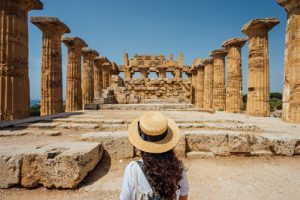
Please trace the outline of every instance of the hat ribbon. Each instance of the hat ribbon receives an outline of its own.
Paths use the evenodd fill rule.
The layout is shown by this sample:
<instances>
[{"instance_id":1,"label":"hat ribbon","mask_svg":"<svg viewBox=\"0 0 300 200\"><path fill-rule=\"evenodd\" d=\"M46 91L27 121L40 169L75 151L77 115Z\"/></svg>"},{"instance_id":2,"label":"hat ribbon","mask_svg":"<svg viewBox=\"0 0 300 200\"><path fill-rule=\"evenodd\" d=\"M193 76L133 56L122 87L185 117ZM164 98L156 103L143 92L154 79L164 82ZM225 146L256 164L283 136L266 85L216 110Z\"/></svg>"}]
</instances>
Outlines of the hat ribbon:
<instances>
[{"instance_id":1,"label":"hat ribbon","mask_svg":"<svg viewBox=\"0 0 300 200\"><path fill-rule=\"evenodd\" d=\"M147 135L147 134L143 132L140 126L140 122L138 122L138 132L140 136L144 141L151 142L157 142L162 140L166 137L168 133L168 128L166 131L159 135L155 136Z\"/></svg>"}]
</instances>

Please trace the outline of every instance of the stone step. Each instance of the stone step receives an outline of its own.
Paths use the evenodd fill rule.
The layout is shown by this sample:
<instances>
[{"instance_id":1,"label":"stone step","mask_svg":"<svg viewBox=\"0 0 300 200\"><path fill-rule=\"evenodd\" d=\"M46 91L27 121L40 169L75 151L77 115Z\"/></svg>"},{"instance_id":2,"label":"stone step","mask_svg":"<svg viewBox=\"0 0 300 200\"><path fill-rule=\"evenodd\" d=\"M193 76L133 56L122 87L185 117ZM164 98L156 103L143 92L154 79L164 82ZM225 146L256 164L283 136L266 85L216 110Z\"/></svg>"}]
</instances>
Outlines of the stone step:
<instances>
[{"instance_id":1,"label":"stone step","mask_svg":"<svg viewBox=\"0 0 300 200\"><path fill-rule=\"evenodd\" d=\"M105 110L175 110L185 110L194 109L194 105L192 104L103 104L100 109Z\"/></svg>"},{"instance_id":2,"label":"stone step","mask_svg":"<svg viewBox=\"0 0 300 200\"><path fill-rule=\"evenodd\" d=\"M259 133L255 134L238 131L212 130L183 130L182 135L183 139L178 146L176 151L181 155L190 152L206 152L211 153L215 156L245 155L249 156L276 155L292 156L295 155L300 155L300 134L299 136L288 134ZM104 149L106 149L111 156L115 158L129 158L137 155L136 151L129 142L127 135L127 131L104 131L100 132L94 132L86 133L81 135L81 140L86 141L99 142L103 143Z\"/></svg>"},{"instance_id":3,"label":"stone step","mask_svg":"<svg viewBox=\"0 0 300 200\"><path fill-rule=\"evenodd\" d=\"M8 188L17 185L21 185L24 187L36 187L40 185L49 188L75 188L84 178L98 163L101 159L103 149L100 143L72 142L61 142L40 146L22 146L18 145L14 146L0 146L0 188Z\"/></svg>"}]
</instances>

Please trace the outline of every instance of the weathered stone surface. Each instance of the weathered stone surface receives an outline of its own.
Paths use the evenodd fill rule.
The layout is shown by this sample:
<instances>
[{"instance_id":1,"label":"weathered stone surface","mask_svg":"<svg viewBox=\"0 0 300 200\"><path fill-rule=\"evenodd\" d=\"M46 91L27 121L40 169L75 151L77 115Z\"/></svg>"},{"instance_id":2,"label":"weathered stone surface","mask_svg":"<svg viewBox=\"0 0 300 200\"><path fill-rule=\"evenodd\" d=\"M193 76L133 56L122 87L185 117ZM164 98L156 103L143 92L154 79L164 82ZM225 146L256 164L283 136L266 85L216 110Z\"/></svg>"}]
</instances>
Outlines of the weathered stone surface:
<instances>
[{"instance_id":1,"label":"weathered stone surface","mask_svg":"<svg viewBox=\"0 0 300 200\"><path fill-rule=\"evenodd\" d=\"M5 120L11 120L24 118L29 116L30 104L28 66L28 12L31 10L38 10L43 9L43 5L41 1L37 0L14 1L8 0L1 0L0 9L0 28L0 72L0 121Z\"/></svg>"},{"instance_id":2,"label":"weathered stone surface","mask_svg":"<svg viewBox=\"0 0 300 200\"><path fill-rule=\"evenodd\" d=\"M43 131L39 133L39 134L47 136L58 136L62 135L62 132L60 131Z\"/></svg>"},{"instance_id":3,"label":"weathered stone surface","mask_svg":"<svg viewBox=\"0 0 300 200\"><path fill-rule=\"evenodd\" d=\"M70 142L62 142L60 143L50 144L37 148L32 152L28 152L23 156L21 185L25 187L35 187L39 185L49 188L75 188L83 179L98 163L101 159L102 155L102 146L98 143Z\"/></svg>"},{"instance_id":4,"label":"weathered stone surface","mask_svg":"<svg viewBox=\"0 0 300 200\"><path fill-rule=\"evenodd\" d=\"M76 111L78 110L82 110L82 100L81 79L81 50L83 47L87 47L87 45L81 38L75 37L63 37L62 41L68 48L67 74L66 99L66 112Z\"/></svg>"},{"instance_id":5,"label":"weathered stone surface","mask_svg":"<svg viewBox=\"0 0 300 200\"><path fill-rule=\"evenodd\" d=\"M299 94L300 86L300 56L299 52L300 44L300 34L299 30L300 24L300 2L297 0L276 0L282 7L284 7L287 12L288 16L286 34L285 56L284 73L284 81L283 104L283 108L282 119L287 122L300 123L300 92Z\"/></svg>"},{"instance_id":6,"label":"weathered stone surface","mask_svg":"<svg viewBox=\"0 0 300 200\"><path fill-rule=\"evenodd\" d=\"M227 55L227 50L225 49L219 49L212 51L210 56L213 57L214 72L213 85L213 104L212 108L218 110L225 111L226 103L225 81L225 58Z\"/></svg>"},{"instance_id":7,"label":"weathered stone surface","mask_svg":"<svg viewBox=\"0 0 300 200\"><path fill-rule=\"evenodd\" d=\"M174 148L175 149L173 149L175 153L178 158L182 158L181 159L186 157L186 141L185 134L181 134L181 135L180 139L178 143Z\"/></svg>"},{"instance_id":8,"label":"weathered stone surface","mask_svg":"<svg viewBox=\"0 0 300 200\"><path fill-rule=\"evenodd\" d=\"M270 109L269 100L270 86L269 67L268 32L275 26L279 23L278 19L274 18L265 18L263 19L256 19L251 21L244 26L241 31L249 36L249 53L248 76L248 81L247 104L247 109L246 114L252 116L257 116L266 117L270 116Z\"/></svg>"},{"instance_id":9,"label":"weathered stone surface","mask_svg":"<svg viewBox=\"0 0 300 200\"><path fill-rule=\"evenodd\" d=\"M102 143L103 147L109 154L112 158L121 159L134 157L134 147L133 147L128 139L127 133L126 131L122 132L120 131L118 132L96 132L86 133L81 136L81 140L85 141L98 142Z\"/></svg>"},{"instance_id":10,"label":"weathered stone surface","mask_svg":"<svg viewBox=\"0 0 300 200\"><path fill-rule=\"evenodd\" d=\"M224 156L229 154L228 143L228 138L227 134L225 134L219 131L210 132L204 131L185 131L187 144L188 151L197 151L212 152L216 155L220 155Z\"/></svg>"},{"instance_id":11,"label":"weathered stone surface","mask_svg":"<svg viewBox=\"0 0 300 200\"><path fill-rule=\"evenodd\" d=\"M26 131L27 130L23 131L0 131L0 137L13 137L26 135L31 133L31 131Z\"/></svg>"},{"instance_id":12,"label":"weathered stone surface","mask_svg":"<svg viewBox=\"0 0 300 200\"><path fill-rule=\"evenodd\" d=\"M193 66L195 67L197 76L196 78L195 95L194 93L195 99L195 104L196 108L203 108L204 90L204 67L203 60L199 58L198 58L193 61Z\"/></svg>"},{"instance_id":13,"label":"weathered stone surface","mask_svg":"<svg viewBox=\"0 0 300 200\"><path fill-rule=\"evenodd\" d=\"M27 152L34 149L30 148L25 148L21 149L16 147L8 147L0 146L0 188L7 188L20 184L21 178L21 174L22 156Z\"/></svg>"},{"instance_id":14,"label":"weathered stone surface","mask_svg":"<svg viewBox=\"0 0 300 200\"><path fill-rule=\"evenodd\" d=\"M31 23L35 24L43 33L42 67L41 90L41 109L40 107L41 116L54 114L63 112L63 102L62 79L62 62L61 43L61 39L62 35L66 33L70 33L70 29L62 22L58 18L54 17L31 17Z\"/></svg>"},{"instance_id":15,"label":"weathered stone surface","mask_svg":"<svg viewBox=\"0 0 300 200\"><path fill-rule=\"evenodd\" d=\"M83 60L82 79L82 107L85 108L85 105L93 103L94 99L94 60L99 54L96 50L88 48L83 48L82 51Z\"/></svg>"},{"instance_id":16,"label":"weathered stone surface","mask_svg":"<svg viewBox=\"0 0 300 200\"><path fill-rule=\"evenodd\" d=\"M204 91L203 104L203 108L208 109L212 108L213 102L213 84L214 72L213 59L209 58L210 59L206 59L203 61L205 66L204 71Z\"/></svg>"},{"instance_id":17,"label":"weathered stone surface","mask_svg":"<svg viewBox=\"0 0 300 200\"><path fill-rule=\"evenodd\" d=\"M65 123L67 124L62 124L58 126L59 128L70 129L95 129L99 128L99 125L95 124L91 124L79 123L80 124L73 123L69 123L71 124Z\"/></svg>"},{"instance_id":18,"label":"weathered stone surface","mask_svg":"<svg viewBox=\"0 0 300 200\"><path fill-rule=\"evenodd\" d=\"M263 134L263 137L267 139L269 148L273 152L277 155L280 155L293 156L295 152L295 148L298 141L299 141L299 137L295 137L291 135L283 135L267 134Z\"/></svg>"},{"instance_id":19,"label":"weathered stone surface","mask_svg":"<svg viewBox=\"0 0 300 200\"><path fill-rule=\"evenodd\" d=\"M246 153L250 152L251 144L251 138L249 134L242 134L238 133L236 134L232 133L228 135L228 148L229 152L234 153Z\"/></svg>"},{"instance_id":20,"label":"weathered stone surface","mask_svg":"<svg viewBox=\"0 0 300 200\"><path fill-rule=\"evenodd\" d=\"M243 104L243 100L242 81L242 68L241 49L245 44L247 40L246 38L235 38L225 41L222 45L228 52L227 59L227 74L226 95L226 112L239 113L241 113Z\"/></svg>"}]
</instances>

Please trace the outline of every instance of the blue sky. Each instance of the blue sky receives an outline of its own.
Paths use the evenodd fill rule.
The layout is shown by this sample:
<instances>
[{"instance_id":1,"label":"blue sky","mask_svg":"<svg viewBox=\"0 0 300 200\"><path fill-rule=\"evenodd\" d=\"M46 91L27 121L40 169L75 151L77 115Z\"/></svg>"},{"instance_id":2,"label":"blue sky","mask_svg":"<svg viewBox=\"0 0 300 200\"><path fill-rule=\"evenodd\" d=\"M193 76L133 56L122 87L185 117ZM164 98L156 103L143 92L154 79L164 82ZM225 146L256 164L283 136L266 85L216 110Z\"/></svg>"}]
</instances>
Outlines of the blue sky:
<instances>
[{"instance_id":1,"label":"blue sky","mask_svg":"<svg viewBox=\"0 0 300 200\"><path fill-rule=\"evenodd\" d=\"M255 18L276 17L282 22L269 33L270 70L271 84L271 91L281 92L283 87L283 70L286 20L286 12L273 0L157 0L50 0L43 0L45 10L29 12L29 16L55 16L68 25L72 31L70 35L81 37L88 43L89 47L96 49L100 54L119 64L123 64L123 53L128 51L130 59L135 53L158 54L168 55L173 52L176 59L180 51L184 53L184 65L191 65L193 60L197 57L207 58L211 50L219 48L224 41L233 37L245 37L240 31L244 24ZM29 57L31 98L37 100L40 96L40 90L42 34L38 28L29 23ZM243 69L243 81L244 93L247 89L248 44L242 49ZM63 43L63 83L65 92L67 50Z\"/></svg>"}]
</instances>

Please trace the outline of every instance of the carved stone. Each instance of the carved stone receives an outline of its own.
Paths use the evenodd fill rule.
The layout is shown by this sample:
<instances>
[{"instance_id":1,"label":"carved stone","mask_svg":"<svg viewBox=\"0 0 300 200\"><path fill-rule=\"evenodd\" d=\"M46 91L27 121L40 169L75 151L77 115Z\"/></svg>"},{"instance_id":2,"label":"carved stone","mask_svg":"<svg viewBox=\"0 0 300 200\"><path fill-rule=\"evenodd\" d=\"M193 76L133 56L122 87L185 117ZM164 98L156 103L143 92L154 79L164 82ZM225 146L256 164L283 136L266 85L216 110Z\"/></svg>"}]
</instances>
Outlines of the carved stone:
<instances>
[{"instance_id":1,"label":"carved stone","mask_svg":"<svg viewBox=\"0 0 300 200\"><path fill-rule=\"evenodd\" d=\"M100 102L102 98L103 80L103 64L105 63L105 59L102 57L96 57L94 60L94 102Z\"/></svg>"},{"instance_id":2,"label":"carved stone","mask_svg":"<svg viewBox=\"0 0 300 200\"><path fill-rule=\"evenodd\" d=\"M252 116L258 116L265 117L270 116L269 94L270 92L269 67L268 41L268 32L275 26L280 22L275 18L266 18L264 19L256 19L251 21L244 26L241 31L245 34L249 36L249 53L248 76L248 82L247 105L247 110L246 114Z\"/></svg>"},{"instance_id":3,"label":"carved stone","mask_svg":"<svg viewBox=\"0 0 300 200\"><path fill-rule=\"evenodd\" d=\"M62 41L68 48L67 70L66 99L66 112L70 112L80 110L82 110L82 99L81 78L81 52L82 48L87 47L87 45L81 38L75 37L66 37L62 39Z\"/></svg>"},{"instance_id":4,"label":"carved stone","mask_svg":"<svg viewBox=\"0 0 300 200\"><path fill-rule=\"evenodd\" d=\"M226 100L225 81L225 58L227 54L227 50L223 49L220 49L212 51L210 56L213 57L214 67L214 74L213 93L213 109L217 110L221 110L224 111L226 106Z\"/></svg>"},{"instance_id":5,"label":"carved stone","mask_svg":"<svg viewBox=\"0 0 300 200\"><path fill-rule=\"evenodd\" d=\"M227 59L227 74L226 97L226 106L225 111L228 112L237 113L241 113L242 111L243 104L242 73L242 68L241 49L245 44L248 40L245 38L235 38L225 41L222 45L222 47L226 48L227 52L228 52Z\"/></svg>"},{"instance_id":6,"label":"carved stone","mask_svg":"<svg viewBox=\"0 0 300 200\"><path fill-rule=\"evenodd\" d=\"M213 86L214 72L213 59L211 58L207 58L209 59L205 59L203 62L205 66L204 71L204 95L203 104L203 108L207 109L211 109L213 104Z\"/></svg>"},{"instance_id":7,"label":"carved stone","mask_svg":"<svg viewBox=\"0 0 300 200\"><path fill-rule=\"evenodd\" d=\"M299 33L300 25L300 2L297 0L277 0L278 3L287 10L288 16L286 34L285 64L284 67L284 81L283 104L283 110L282 117L283 121L295 123L300 123L300 62L300 55L299 51L300 47L300 31Z\"/></svg>"},{"instance_id":8,"label":"carved stone","mask_svg":"<svg viewBox=\"0 0 300 200\"><path fill-rule=\"evenodd\" d=\"M5 120L13 120L28 117L30 108L29 76L28 75L28 12L31 10L38 10L43 9L43 4L38 0L1 0L0 5L0 79L0 121Z\"/></svg>"},{"instance_id":9,"label":"carved stone","mask_svg":"<svg viewBox=\"0 0 300 200\"><path fill-rule=\"evenodd\" d=\"M70 33L70 29L62 22L58 18L54 17L31 17L31 23L35 24L43 33L42 56L42 74L41 83L42 81L41 90L41 108L40 110L41 116L54 114L63 112L63 102L62 79L62 64L61 43L61 39L62 35L66 33Z\"/></svg>"},{"instance_id":10,"label":"carved stone","mask_svg":"<svg viewBox=\"0 0 300 200\"><path fill-rule=\"evenodd\" d=\"M84 108L86 104L90 104L93 103L94 99L94 60L99 54L97 51L89 48L83 48L82 51L83 61L82 80L82 107Z\"/></svg>"}]
</instances>

